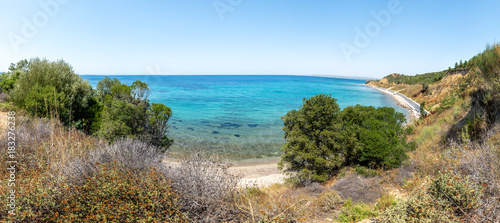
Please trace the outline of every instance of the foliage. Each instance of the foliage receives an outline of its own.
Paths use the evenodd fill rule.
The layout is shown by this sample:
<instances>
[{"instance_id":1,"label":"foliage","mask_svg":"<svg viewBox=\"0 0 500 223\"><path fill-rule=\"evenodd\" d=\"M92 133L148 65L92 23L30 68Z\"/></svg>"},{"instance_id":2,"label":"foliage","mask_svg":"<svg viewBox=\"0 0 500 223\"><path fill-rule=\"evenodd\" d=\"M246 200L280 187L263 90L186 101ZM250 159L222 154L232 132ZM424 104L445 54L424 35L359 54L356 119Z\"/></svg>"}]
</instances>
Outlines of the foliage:
<instances>
[{"instance_id":1,"label":"foliage","mask_svg":"<svg viewBox=\"0 0 500 223\"><path fill-rule=\"evenodd\" d=\"M33 58L29 62L20 74L15 86L10 95L14 103L21 108L27 110L30 114L45 117L59 117L65 124L69 124L75 120L82 120L81 128L90 124L91 118L95 114L90 114L87 109L90 105L93 92L92 88L88 82L82 80L80 76L74 73L73 68L67 63L62 60L51 62L45 59Z\"/></svg>"},{"instance_id":2,"label":"foliage","mask_svg":"<svg viewBox=\"0 0 500 223\"><path fill-rule=\"evenodd\" d=\"M400 166L403 161L407 159L406 153L409 149L410 145L406 143L405 131L403 124L405 121L405 116L401 113L396 112L394 108L386 107L375 108L357 105L345 108L340 114L342 126L342 132L345 138L341 143L349 142L351 144L348 149L352 155L349 160L350 164L359 164L363 166L372 167L392 168Z\"/></svg>"},{"instance_id":3,"label":"foliage","mask_svg":"<svg viewBox=\"0 0 500 223\"><path fill-rule=\"evenodd\" d=\"M414 76L405 75L401 74L392 74L385 77L388 81L389 83L414 85L417 84L422 84L423 86L435 83L439 81L446 75L446 71L442 71L440 72L433 72L422 74L418 74Z\"/></svg>"},{"instance_id":4,"label":"foliage","mask_svg":"<svg viewBox=\"0 0 500 223\"><path fill-rule=\"evenodd\" d=\"M376 216L376 212L373 207L367 205L363 203L359 203L353 204L353 203L349 198L348 200L344 202L344 205L342 209L340 214L337 219L340 222L357 222L364 219L371 217L375 217Z\"/></svg>"},{"instance_id":5,"label":"foliage","mask_svg":"<svg viewBox=\"0 0 500 223\"><path fill-rule=\"evenodd\" d=\"M481 195L481 190L477 188L469 178L450 170L441 172L433 179L425 192L417 192L409 197L407 201L400 201L395 205L385 210L379 217L379 222L457 222L458 218L465 216L469 218L469 214L479 207Z\"/></svg>"},{"instance_id":6,"label":"foliage","mask_svg":"<svg viewBox=\"0 0 500 223\"><path fill-rule=\"evenodd\" d=\"M395 205L390 207L386 210L381 213L377 218L377 222L388 223L404 223L409 222L413 223L428 222L458 222L456 218L453 215L449 209L442 208L442 201L436 201L428 194L420 192L410 197L409 197L407 201L400 201Z\"/></svg>"},{"instance_id":7,"label":"foliage","mask_svg":"<svg viewBox=\"0 0 500 223\"><path fill-rule=\"evenodd\" d=\"M429 85L425 83L424 84L423 82L422 87L421 93L427 93L429 89Z\"/></svg>"},{"instance_id":8,"label":"foliage","mask_svg":"<svg viewBox=\"0 0 500 223\"><path fill-rule=\"evenodd\" d=\"M364 166L362 166L358 164L354 166L354 172L362 176L367 177L374 177L380 175L380 174L377 170L368 168Z\"/></svg>"},{"instance_id":9,"label":"foliage","mask_svg":"<svg viewBox=\"0 0 500 223\"><path fill-rule=\"evenodd\" d=\"M346 165L357 164L364 166L390 168L399 166L407 157L406 152L409 147L406 141L403 125L405 119L404 115L396 112L393 108L382 107L378 108L359 106L350 106L341 111L335 99L328 95L320 94L307 99L299 110L292 110L283 117L286 144L281 149L282 153L281 160L279 164L282 169L286 165L287 170L297 171L297 177L303 181L325 181L337 170Z\"/></svg>"},{"instance_id":10,"label":"foliage","mask_svg":"<svg viewBox=\"0 0 500 223\"><path fill-rule=\"evenodd\" d=\"M481 189L479 189L470 181L468 177L456 173L450 170L440 172L437 176L431 183L428 189L429 194L433 196L434 198L442 200L446 207L452 209L459 215L465 214L470 212L479 206L480 197L482 192Z\"/></svg>"},{"instance_id":11,"label":"foliage","mask_svg":"<svg viewBox=\"0 0 500 223\"><path fill-rule=\"evenodd\" d=\"M323 211L327 212L336 209L341 203L342 205L342 199L339 194L336 191L332 190L326 192L319 195L316 201L317 203L316 205Z\"/></svg>"},{"instance_id":12,"label":"foliage","mask_svg":"<svg viewBox=\"0 0 500 223\"><path fill-rule=\"evenodd\" d=\"M4 73L0 78L0 88L7 92L12 88L9 95L16 106L27 111L32 115L42 117L54 117L60 119L64 124L107 139L111 142L123 137L139 138L166 151L173 141L167 135L169 127L167 123L172 114L171 109L163 104L149 103L148 98L150 91L147 84L137 80L131 85L122 84L118 79L106 77L97 84L97 90L92 89L89 83L73 72L73 68L63 60L52 62L45 59L34 58L29 61L23 60L15 64L11 64L9 73Z\"/></svg>"},{"instance_id":13,"label":"foliage","mask_svg":"<svg viewBox=\"0 0 500 223\"><path fill-rule=\"evenodd\" d=\"M171 109L163 104L157 103L150 104L147 99L149 92L149 88L147 84L140 81L136 81L130 86L121 83L118 79L106 77L97 84L97 88L96 97L102 105L102 113L97 134L111 141L114 141L120 138L125 137L139 138L155 146L160 148L165 152L174 140L167 137L168 129L168 121L172 114Z\"/></svg>"},{"instance_id":14,"label":"foliage","mask_svg":"<svg viewBox=\"0 0 500 223\"><path fill-rule=\"evenodd\" d=\"M2 73L2 75L0 77L0 90L3 92L8 92L14 88L15 84L19 78L19 74L20 76L22 71L15 70L8 73Z\"/></svg>"},{"instance_id":15,"label":"foliage","mask_svg":"<svg viewBox=\"0 0 500 223\"><path fill-rule=\"evenodd\" d=\"M158 103L153 103L148 113L148 121L150 140L156 146L162 148L168 148L173 142L173 140L167 137L168 129L168 121L172 114L172 110L168 107L162 104Z\"/></svg>"},{"instance_id":16,"label":"foliage","mask_svg":"<svg viewBox=\"0 0 500 223\"><path fill-rule=\"evenodd\" d=\"M466 144L459 144L452 142L449 149L445 151L443 159L449 166L455 175L468 180L462 183L477 185L480 190L476 189L477 192L481 191L481 198L478 200L479 206L467 214L471 216L478 222L500 222L500 200L497 198L500 197L500 152L499 147L488 143L484 143L470 142ZM487 132L486 136L489 142L495 141ZM497 132L496 136L500 136Z\"/></svg>"},{"instance_id":17,"label":"foliage","mask_svg":"<svg viewBox=\"0 0 500 223\"><path fill-rule=\"evenodd\" d=\"M118 164L111 163L107 164L98 164L96 173L84 181L86 182L82 185L73 185L68 188L70 192L68 197L59 202L66 207L65 210L58 219L65 222L70 221L102 221L133 222L173 221L174 222L187 221L186 217L179 210L179 206L177 202L179 198L171 186L171 182L163 176L163 174L154 169L137 173L125 168L120 168Z\"/></svg>"},{"instance_id":18,"label":"foliage","mask_svg":"<svg viewBox=\"0 0 500 223\"><path fill-rule=\"evenodd\" d=\"M341 127L339 116L340 109L335 99L330 96L321 94L312 97L308 100L304 99L304 105L298 110L293 110L289 112L282 118L284 122L284 127L286 144L281 148L282 154L280 164L281 169L286 162L287 169L293 171L298 171L298 177L304 179L309 179L315 181L326 181L331 173L346 163L348 159L350 151L335 140L343 139L340 131Z\"/></svg>"},{"instance_id":19,"label":"foliage","mask_svg":"<svg viewBox=\"0 0 500 223\"><path fill-rule=\"evenodd\" d=\"M475 57L473 59L477 65L480 71L480 75L492 85L493 89L498 89L500 86L500 44L495 44L493 45L488 45L484 51Z\"/></svg>"},{"instance_id":20,"label":"foliage","mask_svg":"<svg viewBox=\"0 0 500 223\"><path fill-rule=\"evenodd\" d=\"M12 63L11 64L9 68L9 72L7 73L3 73L0 77L0 91L3 92L8 92L13 89L18 79L21 74L26 72L27 71L29 62L25 59L18 62L16 64Z\"/></svg>"},{"instance_id":21,"label":"foliage","mask_svg":"<svg viewBox=\"0 0 500 223\"><path fill-rule=\"evenodd\" d=\"M420 114L420 118L424 118L426 114L425 109L425 104L427 103L423 102L421 103L420 104L420 108L419 112Z\"/></svg>"}]
</instances>

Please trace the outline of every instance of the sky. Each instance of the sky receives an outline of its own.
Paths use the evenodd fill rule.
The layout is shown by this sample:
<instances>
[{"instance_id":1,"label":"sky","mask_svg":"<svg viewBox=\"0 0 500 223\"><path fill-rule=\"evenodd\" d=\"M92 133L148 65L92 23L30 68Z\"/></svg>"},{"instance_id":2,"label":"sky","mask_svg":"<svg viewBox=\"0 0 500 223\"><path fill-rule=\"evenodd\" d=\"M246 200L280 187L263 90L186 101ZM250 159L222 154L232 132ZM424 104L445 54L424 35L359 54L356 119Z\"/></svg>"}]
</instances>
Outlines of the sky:
<instances>
[{"instance_id":1,"label":"sky","mask_svg":"<svg viewBox=\"0 0 500 223\"><path fill-rule=\"evenodd\" d=\"M72 65L77 74L123 75L128 74L258 74L319 75L332 75L380 78L391 73L415 74L444 70L461 60L468 59L485 49L486 45L499 41L500 1L495 0L475 1L383 0L322 1L318 0L182 0L140 1L110 0L99 1L53 0L0 0L0 71L6 71L12 62L37 57L52 60L62 59Z\"/></svg>"}]
</instances>

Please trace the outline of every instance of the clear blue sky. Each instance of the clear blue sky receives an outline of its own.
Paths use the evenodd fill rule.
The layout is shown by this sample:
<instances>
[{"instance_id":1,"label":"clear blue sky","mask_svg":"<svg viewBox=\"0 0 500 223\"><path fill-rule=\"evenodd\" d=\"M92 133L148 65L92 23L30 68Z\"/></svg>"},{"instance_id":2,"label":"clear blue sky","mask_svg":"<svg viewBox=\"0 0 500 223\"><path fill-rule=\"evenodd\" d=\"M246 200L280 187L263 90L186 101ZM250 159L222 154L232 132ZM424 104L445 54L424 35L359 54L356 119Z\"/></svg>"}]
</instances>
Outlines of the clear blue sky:
<instances>
[{"instance_id":1,"label":"clear blue sky","mask_svg":"<svg viewBox=\"0 0 500 223\"><path fill-rule=\"evenodd\" d=\"M468 59L484 49L487 44L500 40L500 0L479 1L384 0L372 1L250 0L183 0L139 1L109 0L105 1L45 0L2 0L0 10L0 71L6 71L10 63L26 58L39 57L51 60L62 59L70 63L78 74L146 74L151 73L174 74L270 74L333 75L379 77L395 72L407 74L414 74L445 69L461 59ZM356 27L368 36L369 42L357 41ZM371 13L388 12L391 18L381 16L381 23ZM346 46L352 46L350 56L343 52ZM219 6L219 12L214 8L214 3Z\"/></svg>"}]
</instances>

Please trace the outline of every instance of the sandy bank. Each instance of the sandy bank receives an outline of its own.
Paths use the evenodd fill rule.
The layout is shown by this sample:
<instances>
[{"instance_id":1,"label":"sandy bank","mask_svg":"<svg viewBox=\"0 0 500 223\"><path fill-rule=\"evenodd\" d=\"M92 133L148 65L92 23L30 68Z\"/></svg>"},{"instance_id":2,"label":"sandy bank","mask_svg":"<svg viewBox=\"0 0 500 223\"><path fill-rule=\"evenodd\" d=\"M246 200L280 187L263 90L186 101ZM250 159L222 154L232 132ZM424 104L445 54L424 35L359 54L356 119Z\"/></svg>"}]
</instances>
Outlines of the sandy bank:
<instances>
[{"instance_id":1,"label":"sandy bank","mask_svg":"<svg viewBox=\"0 0 500 223\"><path fill-rule=\"evenodd\" d=\"M281 170L278 170L278 164L279 158L273 158L260 161L256 160L251 162L242 162L236 163L231 167L229 169L230 172L241 177L239 184L245 187L252 186L263 187L268 186L275 183L283 183L285 176Z\"/></svg>"},{"instance_id":2,"label":"sandy bank","mask_svg":"<svg viewBox=\"0 0 500 223\"><path fill-rule=\"evenodd\" d=\"M280 159L279 157L272 157L274 158L256 159L252 159L233 162L231 163L232 165L228 168L229 172L239 177L240 177L239 185L242 187L263 187L271 185L277 183L283 183L285 176L281 170L278 170L278 163ZM168 166L175 167L181 164L176 160L168 159L164 159L164 161Z\"/></svg>"}]
</instances>

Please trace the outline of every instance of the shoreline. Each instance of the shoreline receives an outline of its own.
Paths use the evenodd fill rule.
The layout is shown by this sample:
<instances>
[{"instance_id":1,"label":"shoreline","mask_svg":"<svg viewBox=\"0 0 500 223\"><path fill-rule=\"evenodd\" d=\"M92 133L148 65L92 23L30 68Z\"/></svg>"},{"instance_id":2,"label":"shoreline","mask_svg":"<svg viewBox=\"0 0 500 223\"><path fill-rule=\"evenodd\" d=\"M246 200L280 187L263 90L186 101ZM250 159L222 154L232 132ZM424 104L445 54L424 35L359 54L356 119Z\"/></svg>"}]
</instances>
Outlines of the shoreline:
<instances>
[{"instance_id":1,"label":"shoreline","mask_svg":"<svg viewBox=\"0 0 500 223\"><path fill-rule=\"evenodd\" d=\"M368 84L362 84L364 85L380 91L391 96L397 103L398 105L407 109L410 111L409 117L408 124L415 120L418 120L420 117L420 105L416 102L400 93L387 89Z\"/></svg>"},{"instance_id":2,"label":"shoreline","mask_svg":"<svg viewBox=\"0 0 500 223\"><path fill-rule=\"evenodd\" d=\"M228 161L229 164L228 171L239 178L238 186L243 188L248 187L264 187L269 186L273 184L285 182L285 176L284 172L278 169L278 163L281 157L271 157L267 158L257 159L252 159L237 161ZM169 167L175 167L180 165L179 160L170 158L164 158L163 161L164 164Z\"/></svg>"}]
</instances>

